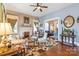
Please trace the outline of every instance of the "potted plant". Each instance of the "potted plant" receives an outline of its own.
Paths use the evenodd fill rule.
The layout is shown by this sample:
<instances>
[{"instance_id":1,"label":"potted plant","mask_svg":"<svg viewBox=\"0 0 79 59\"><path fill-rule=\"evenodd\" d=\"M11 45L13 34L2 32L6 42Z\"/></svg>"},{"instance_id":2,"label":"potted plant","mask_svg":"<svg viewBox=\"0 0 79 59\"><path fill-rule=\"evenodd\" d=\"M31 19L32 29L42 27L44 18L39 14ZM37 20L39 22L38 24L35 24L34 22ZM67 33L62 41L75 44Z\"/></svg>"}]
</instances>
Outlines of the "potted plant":
<instances>
[{"instance_id":1,"label":"potted plant","mask_svg":"<svg viewBox=\"0 0 79 59\"><path fill-rule=\"evenodd\" d=\"M69 35L71 31L69 30L71 29L65 29L65 27L63 33L67 35L68 33Z\"/></svg>"}]
</instances>

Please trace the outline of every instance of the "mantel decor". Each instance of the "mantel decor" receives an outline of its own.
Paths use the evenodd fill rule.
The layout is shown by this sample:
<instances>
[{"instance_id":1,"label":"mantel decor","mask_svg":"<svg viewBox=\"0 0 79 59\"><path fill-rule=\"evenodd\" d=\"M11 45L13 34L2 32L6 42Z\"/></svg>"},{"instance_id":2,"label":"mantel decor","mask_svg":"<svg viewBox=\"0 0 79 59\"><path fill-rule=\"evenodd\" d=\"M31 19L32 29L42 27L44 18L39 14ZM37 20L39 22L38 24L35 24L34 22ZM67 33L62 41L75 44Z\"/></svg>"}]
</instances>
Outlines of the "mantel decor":
<instances>
[{"instance_id":1,"label":"mantel decor","mask_svg":"<svg viewBox=\"0 0 79 59\"><path fill-rule=\"evenodd\" d=\"M68 28L72 27L74 25L75 21L73 16L69 15L66 17L65 16L64 22L63 22L65 27Z\"/></svg>"}]
</instances>

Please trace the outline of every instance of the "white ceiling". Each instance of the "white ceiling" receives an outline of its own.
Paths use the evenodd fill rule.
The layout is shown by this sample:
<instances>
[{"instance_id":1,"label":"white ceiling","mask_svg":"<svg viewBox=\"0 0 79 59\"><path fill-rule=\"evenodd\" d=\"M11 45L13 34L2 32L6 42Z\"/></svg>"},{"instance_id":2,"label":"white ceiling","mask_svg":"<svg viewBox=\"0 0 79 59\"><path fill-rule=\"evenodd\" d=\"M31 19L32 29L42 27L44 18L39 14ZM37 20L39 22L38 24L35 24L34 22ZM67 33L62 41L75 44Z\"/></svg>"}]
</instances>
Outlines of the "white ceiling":
<instances>
[{"instance_id":1,"label":"white ceiling","mask_svg":"<svg viewBox=\"0 0 79 59\"><path fill-rule=\"evenodd\" d=\"M36 3L5 3L4 6L5 4L5 8L9 10L18 12L28 14L34 16L40 17L45 15L46 14L60 10L69 6L73 4L69 3L42 3L44 4L41 4L49 7L47 9L43 9L43 12L41 12L38 10L37 9L34 13L33 11L34 7L28 6Z\"/></svg>"}]
</instances>

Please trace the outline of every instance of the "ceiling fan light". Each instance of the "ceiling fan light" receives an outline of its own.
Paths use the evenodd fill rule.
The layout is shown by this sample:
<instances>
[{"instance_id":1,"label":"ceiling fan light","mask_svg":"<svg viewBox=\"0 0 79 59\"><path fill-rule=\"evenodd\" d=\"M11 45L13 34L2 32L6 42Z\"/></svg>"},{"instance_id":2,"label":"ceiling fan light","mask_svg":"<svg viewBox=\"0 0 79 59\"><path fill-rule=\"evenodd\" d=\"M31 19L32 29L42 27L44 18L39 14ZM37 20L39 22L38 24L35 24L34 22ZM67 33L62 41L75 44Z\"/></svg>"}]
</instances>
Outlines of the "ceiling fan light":
<instances>
[{"instance_id":1,"label":"ceiling fan light","mask_svg":"<svg viewBox=\"0 0 79 59\"><path fill-rule=\"evenodd\" d=\"M40 9L42 7L37 7L37 9Z\"/></svg>"}]
</instances>

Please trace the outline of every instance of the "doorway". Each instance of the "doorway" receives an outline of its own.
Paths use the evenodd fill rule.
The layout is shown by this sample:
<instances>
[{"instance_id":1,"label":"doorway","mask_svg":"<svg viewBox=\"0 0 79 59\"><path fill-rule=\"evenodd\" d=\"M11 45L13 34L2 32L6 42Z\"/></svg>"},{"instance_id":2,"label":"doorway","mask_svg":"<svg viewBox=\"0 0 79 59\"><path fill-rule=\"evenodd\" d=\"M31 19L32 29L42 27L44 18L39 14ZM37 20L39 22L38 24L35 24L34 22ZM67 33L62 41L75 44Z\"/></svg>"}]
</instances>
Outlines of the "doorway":
<instances>
[{"instance_id":1,"label":"doorway","mask_svg":"<svg viewBox=\"0 0 79 59\"><path fill-rule=\"evenodd\" d=\"M58 20L50 20L49 22L48 20L49 28L50 35L52 35L56 38L54 39L58 39Z\"/></svg>"},{"instance_id":2,"label":"doorway","mask_svg":"<svg viewBox=\"0 0 79 59\"><path fill-rule=\"evenodd\" d=\"M48 30L49 34L48 32L48 38L50 36L54 36L57 41L58 39L58 20L54 19L52 20L50 20L47 22L49 26L48 25L49 32Z\"/></svg>"},{"instance_id":3,"label":"doorway","mask_svg":"<svg viewBox=\"0 0 79 59\"><path fill-rule=\"evenodd\" d=\"M56 40L57 39L59 41L60 41L60 37L61 39L60 34L62 30L61 22L61 18L60 17L56 17L54 18L45 20L44 23L44 31L46 31L50 33L50 35L54 36Z\"/></svg>"}]
</instances>

